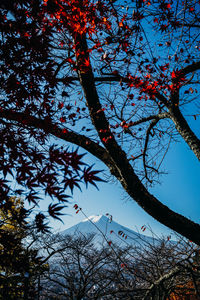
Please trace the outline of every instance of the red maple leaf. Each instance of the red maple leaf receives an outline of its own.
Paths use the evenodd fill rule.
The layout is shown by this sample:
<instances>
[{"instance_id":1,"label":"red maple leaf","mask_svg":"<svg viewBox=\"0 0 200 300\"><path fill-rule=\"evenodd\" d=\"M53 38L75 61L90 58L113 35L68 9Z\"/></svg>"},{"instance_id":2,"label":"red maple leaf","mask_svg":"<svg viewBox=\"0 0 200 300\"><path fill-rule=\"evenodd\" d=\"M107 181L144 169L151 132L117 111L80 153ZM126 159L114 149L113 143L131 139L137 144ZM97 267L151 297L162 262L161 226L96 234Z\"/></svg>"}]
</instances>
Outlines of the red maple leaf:
<instances>
[{"instance_id":1,"label":"red maple leaf","mask_svg":"<svg viewBox=\"0 0 200 300\"><path fill-rule=\"evenodd\" d=\"M88 57L86 60L85 58L84 65L84 66L89 67L90 66L90 62Z\"/></svg>"}]
</instances>

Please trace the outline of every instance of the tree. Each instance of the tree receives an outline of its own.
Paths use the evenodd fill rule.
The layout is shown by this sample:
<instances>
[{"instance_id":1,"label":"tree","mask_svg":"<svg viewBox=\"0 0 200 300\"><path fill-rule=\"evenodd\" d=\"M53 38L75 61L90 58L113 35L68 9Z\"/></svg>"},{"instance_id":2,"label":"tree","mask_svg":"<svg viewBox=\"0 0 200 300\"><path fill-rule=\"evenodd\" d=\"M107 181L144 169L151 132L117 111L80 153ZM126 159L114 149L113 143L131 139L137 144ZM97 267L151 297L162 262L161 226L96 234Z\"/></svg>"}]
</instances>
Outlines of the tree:
<instances>
[{"instance_id":1,"label":"tree","mask_svg":"<svg viewBox=\"0 0 200 300\"><path fill-rule=\"evenodd\" d=\"M104 294L106 289L111 283L111 279L108 280L105 275L101 279L99 275L105 271L105 265L110 265L111 261L110 259L112 255L109 248L96 249L93 243L94 236L84 236L80 237L64 236L58 236L52 236L47 240L43 241L42 246L45 249L50 253L53 253L52 258L49 262L49 272L46 273L42 281L43 293L42 295L49 299L54 299L55 295L59 299L83 299L87 296L87 299L97 299Z\"/></svg>"},{"instance_id":2,"label":"tree","mask_svg":"<svg viewBox=\"0 0 200 300\"><path fill-rule=\"evenodd\" d=\"M10 207L5 210L1 209L0 214L0 224L1 222L0 231L0 280L1 288L0 299L11 299L18 298L22 295L23 291L20 283L22 282L21 275L23 267L21 266L25 264L23 253L24 249L22 244L22 240L24 237L24 233L25 225L24 220L20 226L16 219L23 213L23 202L19 198L11 197L7 203L7 207ZM22 256L23 258L23 264L22 261Z\"/></svg>"},{"instance_id":3,"label":"tree","mask_svg":"<svg viewBox=\"0 0 200 300\"><path fill-rule=\"evenodd\" d=\"M198 135L192 130L191 117L198 122L199 115L198 98L199 71L200 67L199 54L200 47L199 34L199 4L196 0L188 1L142 1L138 0L121 2L113 0L84 1L74 0L18 1L9 6L3 2L1 12L2 33L1 38L1 88L2 92L0 117L1 127L1 165L4 177L1 181L1 188L4 199L8 199L11 188L6 181L6 175L11 174L23 188L16 192L25 193L30 203L38 203L37 192L39 187L44 189L46 194L62 202L66 200L64 192L68 186L72 192L74 187L80 188L80 182L95 184L100 179L96 176L97 172L88 167L81 168L82 155L61 147L52 146L53 138L79 146L93 155L105 164L110 172L120 183L129 196L134 200L149 214L163 224L198 244L200 243L200 225L173 211L148 191L148 187L156 182L160 167L171 142L176 138L183 138L199 161L200 157L200 143ZM51 216L59 215L61 207L56 204L48 208ZM190 108L190 117L186 116L184 107ZM38 216L41 222L44 218L43 214Z\"/></svg>"},{"instance_id":4,"label":"tree","mask_svg":"<svg viewBox=\"0 0 200 300\"><path fill-rule=\"evenodd\" d=\"M41 295L47 299L126 299L155 300L192 299L198 299L200 293L199 278L200 280L199 265L199 260L195 258L199 250L195 248L195 246L179 237L178 242L170 241L165 238L154 239L151 243L141 237L140 246L129 245L122 247L115 245L109 246L104 244L97 248L94 237L81 235L71 236L52 235L48 238L45 238L41 244L42 248L52 254L52 258L49 262L49 270L41 279L43 290Z\"/></svg>"},{"instance_id":5,"label":"tree","mask_svg":"<svg viewBox=\"0 0 200 300\"><path fill-rule=\"evenodd\" d=\"M36 225L32 224L28 224L25 220L24 216L28 213L24 207L22 199L15 197L11 197L7 203L7 209L0 209L0 284L0 299L6 299L10 300L14 299L35 299L37 292L36 282L39 274L45 273L47 265L42 261L42 257L38 255L38 248L34 247L34 244L38 237L38 233L34 233Z\"/></svg>"}]
</instances>

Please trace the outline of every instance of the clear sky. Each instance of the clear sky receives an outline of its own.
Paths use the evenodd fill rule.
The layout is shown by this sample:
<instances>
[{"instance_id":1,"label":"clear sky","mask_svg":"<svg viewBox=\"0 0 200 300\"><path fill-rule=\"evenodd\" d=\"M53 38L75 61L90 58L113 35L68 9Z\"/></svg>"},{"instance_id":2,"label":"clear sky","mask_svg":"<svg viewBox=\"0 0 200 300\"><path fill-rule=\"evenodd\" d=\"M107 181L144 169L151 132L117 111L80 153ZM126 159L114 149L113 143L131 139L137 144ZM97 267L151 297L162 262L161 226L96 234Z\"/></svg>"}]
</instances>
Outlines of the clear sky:
<instances>
[{"instance_id":1,"label":"clear sky","mask_svg":"<svg viewBox=\"0 0 200 300\"><path fill-rule=\"evenodd\" d=\"M98 183L99 190L92 186L89 186L87 190L83 187L82 193L76 190L72 198L72 202L65 210L66 215L62 217L64 223L51 221L50 225L54 228L52 229L58 231L68 228L81 221L85 218L82 213L76 214L73 206L75 203L79 205L87 216L94 215L104 214L108 213L112 215L114 220L122 225L134 230L138 227L139 231L142 225L149 225L155 233L159 235L172 233L172 232L148 215L132 200L128 200L125 193L118 183ZM199 223L200 213L200 165L198 161L187 145L183 141L172 145L162 168L169 173L160 178L161 184L154 187L151 191L160 200L174 210ZM104 165L100 163L93 157L88 154L87 159L89 164L94 163L97 169L105 169ZM197 125L200 125L200 120L197 120ZM150 234L147 229L144 233Z\"/></svg>"}]
</instances>

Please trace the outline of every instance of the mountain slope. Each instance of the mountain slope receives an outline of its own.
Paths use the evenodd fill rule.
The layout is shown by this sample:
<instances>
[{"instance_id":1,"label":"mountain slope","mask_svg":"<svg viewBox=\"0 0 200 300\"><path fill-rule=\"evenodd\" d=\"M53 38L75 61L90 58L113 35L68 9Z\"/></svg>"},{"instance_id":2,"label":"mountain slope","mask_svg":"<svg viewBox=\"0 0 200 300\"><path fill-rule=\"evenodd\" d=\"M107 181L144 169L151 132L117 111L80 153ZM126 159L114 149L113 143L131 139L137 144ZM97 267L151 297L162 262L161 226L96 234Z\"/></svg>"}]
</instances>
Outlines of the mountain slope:
<instances>
[{"instance_id":1,"label":"mountain slope","mask_svg":"<svg viewBox=\"0 0 200 300\"><path fill-rule=\"evenodd\" d=\"M116 222L111 220L112 219L103 215L98 216L92 216L73 226L61 232L62 235L74 235L72 236L94 234L94 239L97 244L101 245L110 242L115 243L121 246L129 244L130 245L138 245L148 243L155 243L155 239L146 236L121 225Z\"/></svg>"}]
</instances>

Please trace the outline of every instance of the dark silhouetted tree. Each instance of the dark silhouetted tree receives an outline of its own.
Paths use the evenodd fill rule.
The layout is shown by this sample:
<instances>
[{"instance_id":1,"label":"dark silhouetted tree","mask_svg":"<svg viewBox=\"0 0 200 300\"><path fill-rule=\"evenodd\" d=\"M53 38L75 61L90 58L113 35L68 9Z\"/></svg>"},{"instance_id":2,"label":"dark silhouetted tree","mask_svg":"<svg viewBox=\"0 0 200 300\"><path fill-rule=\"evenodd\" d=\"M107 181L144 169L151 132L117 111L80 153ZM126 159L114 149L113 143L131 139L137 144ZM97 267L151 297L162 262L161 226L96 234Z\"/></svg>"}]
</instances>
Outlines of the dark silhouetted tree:
<instances>
[{"instance_id":1,"label":"dark silhouetted tree","mask_svg":"<svg viewBox=\"0 0 200 300\"><path fill-rule=\"evenodd\" d=\"M5 204L12 191L7 179L12 175L20 186L18 193L24 194L30 203L38 203L38 190L44 189L45 194L62 202L66 201L65 189L80 188L80 182L95 184L99 179L91 168L83 165L82 156L76 151L53 145L57 139L68 144L76 145L89 152L105 164L110 172L120 183L131 199L135 200L146 212L160 222L196 243L200 245L200 225L173 211L148 191L148 187L154 183L161 172L160 167L171 142L175 139L183 139L197 157L197 164L200 157L200 140L193 122L199 123L198 90L200 62L199 57L200 45L199 34L200 6L198 1L173 1L168 0L150 1L124 1L100 0L96 1L64 0L36 1L14 1L12 5L2 4L0 17L1 27L0 49L1 74L0 124L1 128L0 151L0 167L2 171L1 188L1 206ZM49 215L59 217L61 206L54 204L49 207ZM38 224L43 225L44 214L37 215ZM187 117L186 108L190 112Z\"/></svg>"},{"instance_id":2,"label":"dark silhouetted tree","mask_svg":"<svg viewBox=\"0 0 200 300\"><path fill-rule=\"evenodd\" d=\"M38 237L38 235L35 224L30 225L25 221L24 214L28 213L24 208L24 204L21 198L11 197L7 202L7 209L0 209L0 299L14 300L19 299L35 299L38 292L37 283L38 274L44 273L47 268L46 263L42 261L42 257L38 253L38 249L34 245Z\"/></svg>"}]
</instances>

